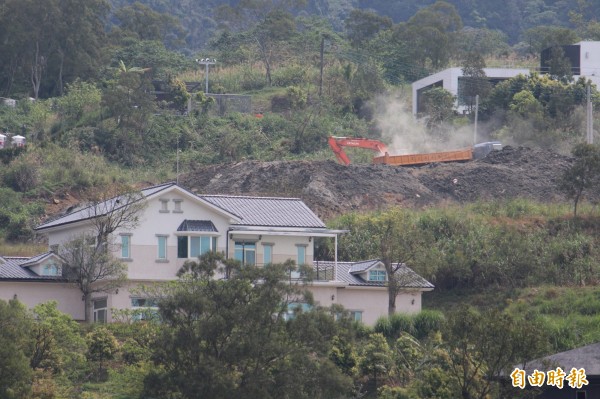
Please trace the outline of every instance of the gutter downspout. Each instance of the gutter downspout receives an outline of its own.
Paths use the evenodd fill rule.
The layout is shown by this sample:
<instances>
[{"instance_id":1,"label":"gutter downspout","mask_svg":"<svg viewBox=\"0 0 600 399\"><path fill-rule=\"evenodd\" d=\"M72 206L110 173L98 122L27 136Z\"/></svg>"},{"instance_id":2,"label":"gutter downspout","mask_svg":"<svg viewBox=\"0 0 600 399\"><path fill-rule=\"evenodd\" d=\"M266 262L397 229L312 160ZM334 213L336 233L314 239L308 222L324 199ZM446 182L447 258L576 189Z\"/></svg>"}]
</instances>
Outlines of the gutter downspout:
<instances>
[{"instance_id":1,"label":"gutter downspout","mask_svg":"<svg viewBox=\"0 0 600 399\"><path fill-rule=\"evenodd\" d=\"M231 227L229 227L226 233L226 257L224 258L229 259L229 253L228 248L229 250L229 245L230 235Z\"/></svg>"},{"instance_id":2,"label":"gutter downspout","mask_svg":"<svg viewBox=\"0 0 600 399\"><path fill-rule=\"evenodd\" d=\"M336 232L335 237L335 251L334 266L334 279L337 278L337 271L338 253L338 236Z\"/></svg>"}]
</instances>

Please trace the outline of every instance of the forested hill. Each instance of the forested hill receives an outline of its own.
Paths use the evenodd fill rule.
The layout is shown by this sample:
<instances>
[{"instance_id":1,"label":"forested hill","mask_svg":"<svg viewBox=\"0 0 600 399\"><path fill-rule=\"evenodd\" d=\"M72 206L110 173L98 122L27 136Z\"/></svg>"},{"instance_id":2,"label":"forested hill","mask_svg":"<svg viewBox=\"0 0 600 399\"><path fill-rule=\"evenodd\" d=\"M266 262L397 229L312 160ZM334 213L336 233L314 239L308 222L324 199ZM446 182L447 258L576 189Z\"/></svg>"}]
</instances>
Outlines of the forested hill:
<instances>
[{"instance_id":1,"label":"forested hill","mask_svg":"<svg viewBox=\"0 0 600 399\"><path fill-rule=\"evenodd\" d=\"M507 0L500 3L495 0L448 0L457 10L465 26L478 29L487 29L501 32L506 35L511 46L526 39L523 35L527 30L541 26L556 26L572 28L577 24L600 14L600 3L595 1L565 0ZM297 14L314 15L325 18L340 32L344 27L344 23L353 9L372 10L381 15L389 17L394 23L406 22L420 10L435 3L435 0L299 0L306 5L297 8ZM179 19L186 31L186 47L193 50L204 48L210 37L219 27L218 8L224 6L239 6L240 0L137 0L157 11L171 13ZM134 0L109 0L115 9L132 4Z\"/></svg>"}]
</instances>

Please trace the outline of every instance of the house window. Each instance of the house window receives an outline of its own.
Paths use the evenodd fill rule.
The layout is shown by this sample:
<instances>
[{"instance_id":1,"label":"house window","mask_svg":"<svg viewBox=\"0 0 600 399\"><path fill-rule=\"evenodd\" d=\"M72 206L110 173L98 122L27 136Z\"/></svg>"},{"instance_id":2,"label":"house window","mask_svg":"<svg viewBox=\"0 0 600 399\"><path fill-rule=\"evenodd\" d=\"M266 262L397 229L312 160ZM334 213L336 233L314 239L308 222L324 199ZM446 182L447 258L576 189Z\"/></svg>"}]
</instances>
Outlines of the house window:
<instances>
[{"instance_id":1,"label":"house window","mask_svg":"<svg viewBox=\"0 0 600 399\"><path fill-rule=\"evenodd\" d=\"M131 235L127 234L122 234L121 237L121 258L126 259L130 259L131 257Z\"/></svg>"},{"instance_id":2,"label":"house window","mask_svg":"<svg viewBox=\"0 0 600 399\"><path fill-rule=\"evenodd\" d=\"M369 271L369 276L368 280L371 281L386 281L386 271L384 270L373 270Z\"/></svg>"},{"instance_id":3,"label":"house window","mask_svg":"<svg viewBox=\"0 0 600 399\"><path fill-rule=\"evenodd\" d=\"M350 313L350 317L355 321L362 322L362 311L354 310L350 310L349 313Z\"/></svg>"},{"instance_id":4,"label":"house window","mask_svg":"<svg viewBox=\"0 0 600 399\"><path fill-rule=\"evenodd\" d=\"M161 207L159 211L161 213L169 213L168 204L169 200L167 199L160 199Z\"/></svg>"},{"instance_id":5,"label":"house window","mask_svg":"<svg viewBox=\"0 0 600 399\"><path fill-rule=\"evenodd\" d=\"M155 319L158 315L158 306L156 300L151 298L131 298L131 306L133 311L132 320L146 320Z\"/></svg>"},{"instance_id":6,"label":"house window","mask_svg":"<svg viewBox=\"0 0 600 399\"><path fill-rule=\"evenodd\" d=\"M196 258L210 251L215 251L217 244L217 237L205 236L178 236L178 258Z\"/></svg>"},{"instance_id":7,"label":"house window","mask_svg":"<svg viewBox=\"0 0 600 399\"><path fill-rule=\"evenodd\" d=\"M240 261L244 265L256 265L256 258L255 260L256 253L256 244L253 242L235 242L235 253L234 255L235 259Z\"/></svg>"},{"instance_id":8,"label":"house window","mask_svg":"<svg viewBox=\"0 0 600 399\"><path fill-rule=\"evenodd\" d=\"M59 276L60 274L60 269L56 264L52 263L49 263L44 265L42 271L42 275L47 276Z\"/></svg>"},{"instance_id":9,"label":"house window","mask_svg":"<svg viewBox=\"0 0 600 399\"><path fill-rule=\"evenodd\" d=\"M306 246L304 245L297 245L297 263L298 265L302 265L306 264Z\"/></svg>"},{"instance_id":10,"label":"house window","mask_svg":"<svg viewBox=\"0 0 600 399\"><path fill-rule=\"evenodd\" d=\"M173 213L183 213L182 209L181 208L181 203L184 201L180 199L175 199L173 200L174 204L174 208Z\"/></svg>"},{"instance_id":11,"label":"house window","mask_svg":"<svg viewBox=\"0 0 600 399\"><path fill-rule=\"evenodd\" d=\"M273 244L271 244L263 243L263 264L267 265L273 263L272 256L273 248Z\"/></svg>"},{"instance_id":12,"label":"house window","mask_svg":"<svg viewBox=\"0 0 600 399\"><path fill-rule=\"evenodd\" d=\"M104 299L100 299L96 300L93 301L93 314L94 322L99 323L106 323L107 321L107 300L105 297Z\"/></svg>"},{"instance_id":13,"label":"house window","mask_svg":"<svg viewBox=\"0 0 600 399\"><path fill-rule=\"evenodd\" d=\"M166 260L167 258L167 237L169 236L163 235L157 235L157 259L160 260Z\"/></svg>"}]
</instances>

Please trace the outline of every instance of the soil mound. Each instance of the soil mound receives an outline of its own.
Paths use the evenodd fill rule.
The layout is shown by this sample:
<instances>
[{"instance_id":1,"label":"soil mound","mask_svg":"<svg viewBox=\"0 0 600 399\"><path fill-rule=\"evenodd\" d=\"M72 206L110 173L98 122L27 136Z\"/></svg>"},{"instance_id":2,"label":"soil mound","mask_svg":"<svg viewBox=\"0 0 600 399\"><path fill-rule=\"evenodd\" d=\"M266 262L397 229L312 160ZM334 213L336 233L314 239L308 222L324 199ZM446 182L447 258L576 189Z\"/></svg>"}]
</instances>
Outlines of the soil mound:
<instances>
[{"instance_id":1,"label":"soil mound","mask_svg":"<svg viewBox=\"0 0 600 399\"><path fill-rule=\"evenodd\" d=\"M390 206L423 207L447 203L464 203L482 200L498 200L522 197L544 202L564 201L565 197L557 188L558 182L565 170L571 165L573 159L546 150L506 146L502 150L491 153L484 159L461 163L444 163L415 167L403 167L383 165L356 165L344 166L331 161L285 161L263 162L249 161L232 164L199 167L181 178L181 183L199 193L262 196L300 197L324 219L353 210L373 210ZM588 198L595 200L600 197L597 193L589 193Z\"/></svg>"}]
</instances>

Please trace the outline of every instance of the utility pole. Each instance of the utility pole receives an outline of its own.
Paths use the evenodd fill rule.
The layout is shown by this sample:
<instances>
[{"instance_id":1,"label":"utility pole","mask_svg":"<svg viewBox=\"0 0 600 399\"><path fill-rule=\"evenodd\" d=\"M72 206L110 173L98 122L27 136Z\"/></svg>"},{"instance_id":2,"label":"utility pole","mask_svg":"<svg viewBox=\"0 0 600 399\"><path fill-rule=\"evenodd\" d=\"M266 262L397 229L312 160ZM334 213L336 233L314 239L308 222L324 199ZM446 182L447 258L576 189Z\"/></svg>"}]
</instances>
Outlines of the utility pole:
<instances>
[{"instance_id":1,"label":"utility pole","mask_svg":"<svg viewBox=\"0 0 600 399\"><path fill-rule=\"evenodd\" d=\"M474 128L474 134L473 145L477 144L477 140L478 120L478 115L479 99L479 95L476 95L475 98L475 109Z\"/></svg>"},{"instance_id":2,"label":"utility pole","mask_svg":"<svg viewBox=\"0 0 600 399\"><path fill-rule=\"evenodd\" d=\"M593 144L593 105L591 99L591 86L588 82L587 87L587 121L586 140L588 144Z\"/></svg>"},{"instance_id":3,"label":"utility pole","mask_svg":"<svg viewBox=\"0 0 600 399\"><path fill-rule=\"evenodd\" d=\"M208 92L208 81L209 69L209 65L215 65L216 63L216 59L211 59L205 58L207 59L202 58L204 59L196 59L196 62L200 65L204 65L205 67L205 94L209 93Z\"/></svg>"}]
</instances>

